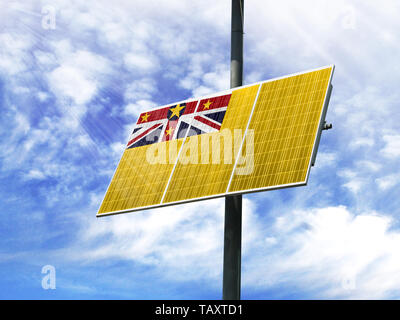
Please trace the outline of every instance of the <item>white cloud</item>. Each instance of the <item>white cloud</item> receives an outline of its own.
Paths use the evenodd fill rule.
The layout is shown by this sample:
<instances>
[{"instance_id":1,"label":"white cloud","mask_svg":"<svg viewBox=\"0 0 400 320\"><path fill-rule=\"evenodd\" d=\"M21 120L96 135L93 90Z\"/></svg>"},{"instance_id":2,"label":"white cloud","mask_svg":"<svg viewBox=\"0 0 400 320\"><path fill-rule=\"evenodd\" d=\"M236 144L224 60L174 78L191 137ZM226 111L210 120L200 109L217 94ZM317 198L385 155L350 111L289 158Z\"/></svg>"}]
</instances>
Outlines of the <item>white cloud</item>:
<instances>
[{"instance_id":1,"label":"white cloud","mask_svg":"<svg viewBox=\"0 0 400 320\"><path fill-rule=\"evenodd\" d=\"M69 97L73 99L75 103L80 104L84 104L88 102L92 98L96 91L96 84L85 76L78 67L60 66L54 70L49 74L48 81L54 93L58 96L64 96Z\"/></svg>"},{"instance_id":2,"label":"white cloud","mask_svg":"<svg viewBox=\"0 0 400 320\"><path fill-rule=\"evenodd\" d=\"M367 160L361 160L357 162L356 165L361 168L372 173L375 172L379 171L382 167L381 164L373 161Z\"/></svg>"},{"instance_id":3,"label":"white cloud","mask_svg":"<svg viewBox=\"0 0 400 320\"><path fill-rule=\"evenodd\" d=\"M337 160L338 156L336 153L330 152L323 152L319 151L316 160L316 166L319 168L328 167L334 165Z\"/></svg>"},{"instance_id":4,"label":"white cloud","mask_svg":"<svg viewBox=\"0 0 400 320\"><path fill-rule=\"evenodd\" d=\"M33 169L29 171L28 174L27 174L23 177L28 180L33 179L42 180L46 178L46 175L42 172L38 170Z\"/></svg>"},{"instance_id":5,"label":"white cloud","mask_svg":"<svg viewBox=\"0 0 400 320\"><path fill-rule=\"evenodd\" d=\"M147 54L135 53L127 53L124 57L124 61L125 65L129 71L136 73L149 73L157 71L159 69L159 65L157 59L151 55Z\"/></svg>"},{"instance_id":6,"label":"white cloud","mask_svg":"<svg viewBox=\"0 0 400 320\"><path fill-rule=\"evenodd\" d=\"M350 142L350 146L353 150L354 149L365 147L373 147L374 145L374 141L372 138L362 137L356 137L355 139Z\"/></svg>"},{"instance_id":7,"label":"white cloud","mask_svg":"<svg viewBox=\"0 0 400 320\"><path fill-rule=\"evenodd\" d=\"M4 132L4 138L2 141L2 148L0 148L0 153L2 160L2 169L5 171L18 167L25 158L25 153L18 150L19 144L20 142L25 140L29 133L31 129L31 125L29 119L23 112L19 112L13 105L8 111L3 113L4 119L9 119L8 126L3 128L8 130Z\"/></svg>"},{"instance_id":8,"label":"white cloud","mask_svg":"<svg viewBox=\"0 0 400 320\"><path fill-rule=\"evenodd\" d=\"M38 92L37 95L38 99L42 102L44 102L50 98L48 97L50 97L48 93L46 92L40 91L42 92Z\"/></svg>"},{"instance_id":9,"label":"white cloud","mask_svg":"<svg viewBox=\"0 0 400 320\"><path fill-rule=\"evenodd\" d=\"M350 181L342 185L347 188L352 192L355 194L357 194L362 188L365 183L363 180L359 179L354 179Z\"/></svg>"},{"instance_id":10,"label":"white cloud","mask_svg":"<svg viewBox=\"0 0 400 320\"><path fill-rule=\"evenodd\" d=\"M204 84L210 87L215 91L221 91L225 90L229 88L230 82L230 71L228 67L225 65L220 64L216 65L214 71L206 73L203 76L203 80Z\"/></svg>"},{"instance_id":11,"label":"white cloud","mask_svg":"<svg viewBox=\"0 0 400 320\"><path fill-rule=\"evenodd\" d=\"M185 73L185 76L179 80L179 85L183 88L191 91L193 97L206 95L218 91L222 91L228 89L230 84L230 72L228 66L220 63L222 57L215 53L209 55L207 54L193 53L195 54L190 55L190 60L188 63L188 69ZM209 65L213 65L212 69Z\"/></svg>"},{"instance_id":12,"label":"white cloud","mask_svg":"<svg viewBox=\"0 0 400 320\"><path fill-rule=\"evenodd\" d=\"M223 201L219 200L204 201L200 207L195 203L153 210L96 219L89 217L84 218L85 228L81 230L77 243L81 250L68 250L68 259L76 259L91 262L104 259L118 259L131 260L156 267L162 276L171 279L186 281L190 279L213 278L219 277L222 269L214 267L222 262L223 216ZM103 242L106 237L109 241Z\"/></svg>"},{"instance_id":13,"label":"white cloud","mask_svg":"<svg viewBox=\"0 0 400 320\"><path fill-rule=\"evenodd\" d=\"M126 144L117 142L113 143L112 143L110 147L112 151L112 158L116 159L120 159L126 147Z\"/></svg>"},{"instance_id":14,"label":"white cloud","mask_svg":"<svg viewBox=\"0 0 400 320\"><path fill-rule=\"evenodd\" d=\"M242 257L243 261L242 280L243 290L260 292L281 286L301 288L302 292L314 293L320 298L386 299L392 297L400 283L400 279L397 275L400 256L397 249L400 244L400 232L391 229L394 220L388 216L371 211L356 215L344 206L322 208L309 210L285 210L271 221L256 212L255 203L246 199L244 204ZM223 229L223 200L213 200L204 202L199 207L196 203L97 219L90 217L82 217L85 228L81 229L76 244L80 250L58 250L56 254L62 260L96 263L100 260L121 259L152 266L152 275L168 280L188 282L201 279L207 283L219 282L210 286L220 286L219 280L222 275Z\"/></svg>"},{"instance_id":15,"label":"white cloud","mask_svg":"<svg viewBox=\"0 0 400 320\"><path fill-rule=\"evenodd\" d=\"M131 102L135 103L136 101L143 100L151 100L153 94L157 89L157 82L151 78L147 77L137 80L135 80L127 85L126 88L124 97L126 102Z\"/></svg>"},{"instance_id":16,"label":"white cloud","mask_svg":"<svg viewBox=\"0 0 400 320\"><path fill-rule=\"evenodd\" d=\"M85 133L78 135L75 139L76 143L82 147L86 147L90 145L92 142L92 141L89 136Z\"/></svg>"},{"instance_id":17,"label":"white cloud","mask_svg":"<svg viewBox=\"0 0 400 320\"><path fill-rule=\"evenodd\" d=\"M400 156L400 135L386 135L382 137L386 144L384 148L381 151L384 156L390 158L395 158Z\"/></svg>"},{"instance_id":18,"label":"white cloud","mask_svg":"<svg viewBox=\"0 0 400 320\"><path fill-rule=\"evenodd\" d=\"M398 174L390 174L385 176L377 178L375 180L378 185L379 188L384 191L389 189L393 187L399 183L400 179L400 175Z\"/></svg>"},{"instance_id":19,"label":"white cloud","mask_svg":"<svg viewBox=\"0 0 400 320\"><path fill-rule=\"evenodd\" d=\"M35 57L37 64L41 71L50 71L56 67L57 67L57 63L55 54L54 53L49 51L36 50L32 53Z\"/></svg>"},{"instance_id":20,"label":"white cloud","mask_svg":"<svg viewBox=\"0 0 400 320\"><path fill-rule=\"evenodd\" d=\"M391 230L392 218L372 212L359 215L355 215L346 208L342 206L300 211L284 214L276 220L272 227L266 227L272 241L258 242L248 259L243 275L245 287L265 288L278 286L283 283L298 287L303 287L305 291L317 290L319 298L337 298L376 299L389 298L400 284L400 279L395 271L400 262L400 254L394 248L400 245L400 232Z\"/></svg>"},{"instance_id":21,"label":"white cloud","mask_svg":"<svg viewBox=\"0 0 400 320\"><path fill-rule=\"evenodd\" d=\"M0 45L1 49L0 70L1 71L11 76L15 76L17 74L24 71L28 68L29 64L29 59L28 52L32 44L31 38L27 34L24 35L20 33L0 33Z\"/></svg>"},{"instance_id":22,"label":"white cloud","mask_svg":"<svg viewBox=\"0 0 400 320\"><path fill-rule=\"evenodd\" d=\"M64 41L57 43L58 51L64 50L66 51L60 54L60 66L49 72L47 79L50 87L57 97L62 98L66 97L72 99L75 104L84 104L90 101L91 99L97 92L101 83L102 76L111 70L108 61L104 58L91 52L80 50L75 52L67 51L71 49L68 42Z\"/></svg>"},{"instance_id":23,"label":"white cloud","mask_svg":"<svg viewBox=\"0 0 400 320\"><path fill-rule=\"evenodd\" d=\"M113 22L108 22L110 23L105 23L100 26L107 41L111 44L120 46L121 45L128 39L129 35L128 30L121 25L121 24Z\"/></svg>"},{"instance_id":24,"label":"white cloud","mask_svg":"<svg viewBox=\"0 0 400 320\"><path fill-rule=\"evenodd\" d=\"M139 100L135 103L129 103L129 104L125 106L124 111L125 114L134 116L136 118L144 111L153 108L157 106L157 104L152 101L144 99L140 99L142 100Z\"/></svg>"},{"instance_id":25,"label":"white cloud","mask_svg":"<svg viewBox=\"0 0 400 320\"><path fill-rule=\"evenodd\" d=\"M338 176L348 179L352 179L356 177L357 176L357 172L354 170L348 168L344 169L343 169L337 172Z\"/></svg>"}]
</instances>

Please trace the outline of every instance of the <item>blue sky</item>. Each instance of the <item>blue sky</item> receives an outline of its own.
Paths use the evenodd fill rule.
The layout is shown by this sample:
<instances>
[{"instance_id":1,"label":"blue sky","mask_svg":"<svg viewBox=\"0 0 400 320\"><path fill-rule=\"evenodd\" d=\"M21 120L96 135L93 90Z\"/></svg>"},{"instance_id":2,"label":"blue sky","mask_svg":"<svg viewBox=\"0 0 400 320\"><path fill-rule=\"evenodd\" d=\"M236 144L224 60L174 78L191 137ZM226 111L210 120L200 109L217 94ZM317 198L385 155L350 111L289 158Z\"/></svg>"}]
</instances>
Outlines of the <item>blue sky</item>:
<instances>
[{"instance_id":1,"label":"blue sky","mask_svg":"<svg viewBox=\"0 0 400 320\"><path fill-rule=\"evenodd\" d=\"M22 1L1 0L0 5L0 222L0 299L220 299L222 292L223 226L224 200L219 199L97 219L95 215L137 115L147 108L227 89L229 85L230 31L230 1L50 1ZM333 129L323 133L316 164L311 173L308 186L244 196L242 267L242 299L400 299L400 235L399 212L400 117L399 113L400 53L400 7L397 1L288 1L278 1L246 1L245 6L245 84L332 64L336 66L327 120L333 123ZM56 271L56 290L44 290L41 285L44 265L53 265ZM54 29L49 27L49 12L55 12Z\"/></svg>"}]
</instances>

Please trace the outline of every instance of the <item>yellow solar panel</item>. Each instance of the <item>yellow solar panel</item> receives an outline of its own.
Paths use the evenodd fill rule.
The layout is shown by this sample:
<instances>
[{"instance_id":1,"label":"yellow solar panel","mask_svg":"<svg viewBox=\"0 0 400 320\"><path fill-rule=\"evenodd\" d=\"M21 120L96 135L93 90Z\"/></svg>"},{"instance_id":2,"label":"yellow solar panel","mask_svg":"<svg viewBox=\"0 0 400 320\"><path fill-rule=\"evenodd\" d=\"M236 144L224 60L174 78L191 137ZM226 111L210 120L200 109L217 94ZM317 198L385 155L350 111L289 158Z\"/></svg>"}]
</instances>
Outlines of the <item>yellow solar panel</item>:
<instances>
[{"instance_id":1,"label":"yellow solar panel","mask_svg":"<svg viewBox=\"0 0 400 320\"><path fill-rule=\"evenodd\" d=\"M119 211L134 208L152 206L160 203L164 191L176 160L177 152L174 150L179 150L182 144L183 139L162 142L125 150L98 213L100 214ZM156 151L165 151L165 155L158 155Z\"/></svg>"},{"instance_id":2,"label":"yellow solar panel","mask_svg":"<svg viewBox=\"0 0 400 320\"><path fill-rule=\"evenodd\" d=\"M330 83L334 67L333 66L262 82L252 85L233 89L195 100L189 100L149 110L139 116L123 155L107 191L98 213L98 216L131 211L232 194L258 191L290 186L303 185L307 182L311 162L318 146L319 137L326 112Z\"/></svg>"},{"instance_id":3,"label":"yellow solar panel","mask_svg":"<svg viewBox=\"0 0 400 320\"><path fill-rule=\"evenodd\" d=\"M242 141L243 137L256 96L259 85L255 85L233 91L220 131L216 132L188 137L184 144L183 149L174 172L164 200L164 203L191 199L221 194L225 193L240 145ZM235 142L234 129L242 133L241 140L236 139L236 149Z\"/></svg>"},{"instance_id":4,"label":"yellow solar panel","mask_svg":"<svg viewBox=\"0 0 400 320\"><path fill-rule=\"evenodd\" d=\"M247 175L234 175L228 192L233 192L267 188L295 184L306 183L311 156L319 126L325 98L332 71L331 67L325 69L264 83L262 86L248 130L254 130L254 169L252 173Z\"/></svg>"}]
</instances>

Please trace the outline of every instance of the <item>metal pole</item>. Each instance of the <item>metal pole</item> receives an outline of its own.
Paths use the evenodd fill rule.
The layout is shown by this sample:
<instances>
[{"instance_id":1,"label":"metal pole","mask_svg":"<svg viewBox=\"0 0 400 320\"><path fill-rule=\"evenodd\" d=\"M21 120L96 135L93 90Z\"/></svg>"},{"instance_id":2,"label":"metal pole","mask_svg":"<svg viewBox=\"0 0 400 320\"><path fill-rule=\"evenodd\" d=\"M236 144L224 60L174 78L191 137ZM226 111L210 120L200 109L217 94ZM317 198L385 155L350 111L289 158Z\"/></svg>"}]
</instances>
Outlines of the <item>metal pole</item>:
<instances>
[{"instance_id":1,"label":"metal pole","mask_svg":"<svg viewBox=\"0 0 400 320\"><path fill-rule=\"evenodd\" d=\"M241 274L241 240L242 218L242 195L225 196L224 247L223 274L223 300L240 300ZM243 73L243 24L244 20L243 9L243 0L232 0L231 36L231 55L230 84L231 88L237 87L242 85Z\"/></svg>"},{"instance_id":2,"label":"metal pole","mask_svg":"<svg viewBox=\"0 0 400 320\"><path fill-rule=\"evenodd\" d=\"M231 88L242 86L243 74L243 26L244 22L243 7L243 0L232 0L232 6L231 29L231 54L230 85Z\"/></svg>"}]
</instances>

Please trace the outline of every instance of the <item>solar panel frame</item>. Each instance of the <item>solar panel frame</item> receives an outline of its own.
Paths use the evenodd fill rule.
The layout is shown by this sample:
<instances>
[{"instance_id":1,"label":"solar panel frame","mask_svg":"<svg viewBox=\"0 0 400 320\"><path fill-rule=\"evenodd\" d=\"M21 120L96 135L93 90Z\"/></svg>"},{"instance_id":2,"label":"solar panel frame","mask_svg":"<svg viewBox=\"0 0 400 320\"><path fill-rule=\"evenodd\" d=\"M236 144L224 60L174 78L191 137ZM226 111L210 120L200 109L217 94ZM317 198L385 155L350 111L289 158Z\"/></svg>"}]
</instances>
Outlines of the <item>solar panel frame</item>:
<instances>
[{"instance_id":1,"label":"solar panel frame","mask_svg":"<svg viewBox=\"0 0 400 320\"><path fill-rule=\"evenodd\" d=\"M316 147L314 148L311 160L311 168L315 164L319 146L320 140L325 124L326 115L328 108L331 95L333 88L332 84L330 83L329 82L329 86L324 103L324 106L322 112L322 120L318 129L317 138L315 144L316 142Z\"/></svg>"},{"instance_id":2,"label":"solar panel frame","mask_svg":"<svg viewBox=\"0 0 400 320\"><path fill-rule=\"evenodd\" d=\"M201 100L210 98L214 96L219 96L231 93L236 90L253 86L259 85L258 91L255 99L252 108L239 150L239 154L241 153L246 137L247 132L252 119L256 104L258 100L262 85L266 83L288 78L329 68L331 68L331 71L325 92L322 110L319 120L318 128L315 137L304 181L251 189L236 191L229 191L237 165L239 156L236 158L228 185L225 193L216 195L212 195L195 198L163 203L166 194L174 172L177 165L187 137L187 131L180 148L173 168L159 204L125 209L111 212L101 213L97 213L96 216L99 217L119 214L144 210L164 207L186 203L218 198L224 197L230 195L245 194L273 190L307 185L309 178L311 168L316 158L321 135L324 125L331 93L332 89L331 83L335 67L333 64L310 70L299 72L246 85L218 92L199 97L186 99L161 106L148 110L148 112L164 108L170 106L197 100L196 111ZM113 179L110 180L106 193L107 194ZM114 178L118 168L118 165L114 172L113 177ZM123 156L122 154L120 162Z\"/></svg>"}]
</instances>

